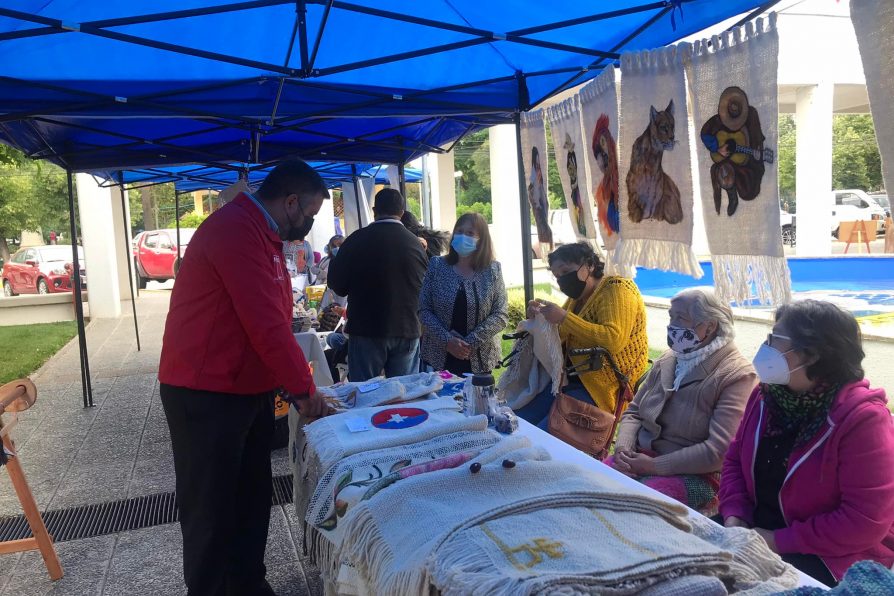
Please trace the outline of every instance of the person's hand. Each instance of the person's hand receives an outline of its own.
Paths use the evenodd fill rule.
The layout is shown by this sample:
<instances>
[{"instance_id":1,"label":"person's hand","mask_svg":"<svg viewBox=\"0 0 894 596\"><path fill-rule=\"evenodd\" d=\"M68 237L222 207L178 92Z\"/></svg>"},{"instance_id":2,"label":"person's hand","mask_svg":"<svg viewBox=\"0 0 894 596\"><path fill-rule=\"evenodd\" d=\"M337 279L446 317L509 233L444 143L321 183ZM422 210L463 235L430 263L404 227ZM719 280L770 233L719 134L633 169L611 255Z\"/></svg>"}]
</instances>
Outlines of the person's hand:
<instances>
[{"instance_id":1,"label":"person's hand","mask_svg":"<svg viewBox=\"0 0 894 596\"><path fill-rule=\"evenodd\" d=\"M750 528L749 524L740 518L733 516L728 516L724 521L724 527L737 527Z\"/></svg>"},{"instance_id":2,"label":"person's hand","mask_svg":"<svg viewBox=\"0 0 894 596\"><path fill-rule=\"evenodd\" d=\"M643 476L649 476L657 474L653 458L642 453L632 453L623 451L615 455L615 463L620 462L621 466L618 470L628 475Z\"/></svg>"},{"instance_id":3,"label":"person's hand","mask_svg":"<svg viewBox=\"0 0 894 596\"><path fill-rule=\"evenodd\" d=\"M761 528L755 528L755 530L764 540L767 544L771 551L778 554L778 552L775 540L775 533L774 531Z\"/></svg>"},{"instance_id":4,"label":"person's hand","mask_svg":"<svg viewBox=\"0 0 894 596\"><path fill-rule=\"evenodd\" d=\"M564 320L567 314L565 310L553 303L548 301L534 299L529 303L528 308L529 318L533 318L537 314L542 314L546 321L554 325L560 325Z\"/></svg>"},{"instance_id":5,"label":"person's hand","mask_svg":"<svg viewBox=\"0 0 894 596\"><path fill-rule=\"evenodd\" d=\"M452 336L447 342L446 347L447 352L456 358L463 360L469 360L471 355L471 347L468 343L456 336Z\"/></svg>"},{"instance_id":6,"label":"person's hand","mask_svg":"<svg viewBox=\"0 0 894 596\"><path fill-rule=\"evenodd\" d=\"M295 403L300 413L307 418L320 418L328 415L332 413L332 409L325 401L321 393L317 390L314 394L304 399L298 399Z\"/></svg>"}]
</instances>

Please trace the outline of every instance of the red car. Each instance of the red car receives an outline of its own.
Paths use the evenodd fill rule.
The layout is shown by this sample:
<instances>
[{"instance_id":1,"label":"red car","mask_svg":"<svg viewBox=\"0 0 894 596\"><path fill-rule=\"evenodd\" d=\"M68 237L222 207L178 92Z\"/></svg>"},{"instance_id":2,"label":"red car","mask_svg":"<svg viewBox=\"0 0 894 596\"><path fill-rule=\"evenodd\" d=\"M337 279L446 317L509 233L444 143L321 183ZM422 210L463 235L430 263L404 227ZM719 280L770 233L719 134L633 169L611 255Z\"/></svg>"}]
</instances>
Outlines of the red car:
<instances>
[{"instance_id":1,"label":"red car","mask_svg":"<svg viewBox=\"0 0 894 596\"><path fill-rule=\"evenodd\" d=\"M19 249L2 268L2 279L4 295L8 297L20 294L43 294L63 292L71 292L73 283L72 270L72 250L70 246L62 245L47 245ZM78 256L81 267L81 279L84 290L86 288L83 249L78 247Z\"/></svg>"},{"instance_id":2,"label":"red car","mask_svg":"<svg viewBox=\"0 0 894 596\"><path fill-rule=\"evenodd\" d=\"M177 244L177 229L165 229L142 232L135 237L133 251L137 275L140 289L145 289L147 283L150 279L163 281L175 278L179 267ZM195 228L180 228L180 257L184 254L192 237L195 232Z\"/></svg>"}]
</instances>

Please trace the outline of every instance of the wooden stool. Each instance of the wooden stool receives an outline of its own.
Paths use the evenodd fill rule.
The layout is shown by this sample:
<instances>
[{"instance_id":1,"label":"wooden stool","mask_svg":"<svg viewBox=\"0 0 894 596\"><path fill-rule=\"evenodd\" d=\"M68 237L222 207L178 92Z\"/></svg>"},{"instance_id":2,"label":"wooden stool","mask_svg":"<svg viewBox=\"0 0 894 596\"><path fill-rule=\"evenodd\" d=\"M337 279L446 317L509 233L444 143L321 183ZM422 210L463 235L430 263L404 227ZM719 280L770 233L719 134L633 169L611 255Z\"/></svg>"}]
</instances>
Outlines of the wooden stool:
<instances>
[{"instance_id":1,"label":"wooden stool","mask_svg":"<svg viewBox=\"0 0 894 596\"><path fill-rule=\"evenodd\" d=\"M31 407L36 400L36 388L30 379L20 379L0 387L0 437L2 437L2 447L7 453L7 461L5 466L21 504L25 516L34 535L30 538L0 542L0 554L36 550L40 551L51 579L55 581L64 575L52 539L47 530L23 471L12 440L9 433L17 422L17 413ZM13 413L13 418L8 425L4 423L1 415L6 412Z\"/></svg>"}]
</instances>

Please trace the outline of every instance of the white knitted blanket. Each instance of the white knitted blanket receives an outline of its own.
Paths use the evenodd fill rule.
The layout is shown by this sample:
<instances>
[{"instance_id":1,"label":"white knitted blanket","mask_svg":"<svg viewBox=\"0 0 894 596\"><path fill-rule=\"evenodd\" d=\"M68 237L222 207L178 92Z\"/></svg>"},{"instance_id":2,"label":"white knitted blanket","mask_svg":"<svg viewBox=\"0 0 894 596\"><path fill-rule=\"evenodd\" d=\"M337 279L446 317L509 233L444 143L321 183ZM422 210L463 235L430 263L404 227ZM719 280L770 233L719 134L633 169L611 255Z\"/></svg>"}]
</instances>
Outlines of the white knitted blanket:
<instances>
[{"instance_id":1,"label":"white knitted blanket","mask_svg":"<svg viewBox=\"0 0 894 596\"><path fill-rule=\"evenodd\" d=\"M429 560L435 587L446 596L474 594L501 596L548 593L582 593L619 596L647 592L656 596L676 594L727 594L722 580L739 592L768 594L797 583L797 574L769 551L757 534L742 530L726 531L707 521L696 523L692 532L684 531L651 514L614 508L575 507L571 506L515 513L493 518L454 533ZM693 576L702 578L694 585L692 578L681 587L678 578Z\"/></svg>"},{"instance_id":2,"label":"white knitted blanket","mask_svg":"<svg viewBox=\"0 0 894 596\"><path fill-rule=\"evenodd\" d=\"M503 375L498 382L497 388L501 397L506 400L509 406L515 410L522 408L547 387L551 385L553 394L557 394L560 389L562 370L562 348L557 326L548 323L542 315L538 314L534 319L523 320L518 327L518 331L526 331L528 335L516 341L512 349L518 352Z\"/></svg>"},{"instance_id":3,"label":"white knitted blanket","mask_svg":"<svg viewBox=\"0 0 894 596\"><path fill-rule=\"evenodd\" d=\"M337 556L340 563L354 567L358 575L377 594L425 594L432 577L426 561L453 532L508 513L569 506L577 506L640 512L659 517L682 529L688 529L684 506L631 493L621 485L573 465L550 461L545 451L529 447L529 441L523 437L508 437L476 459L483 466L478 473L471 473L468 466L409 478L391 487L386 498L376 498L359 504L347 526L343 543ZM509 458L517 464L511 468L504 468L501 462ZM416 512L426 512L421 518Z\"/></svg>"},{"instance_id":4,"label":"white knitted blanket","mask_svg":"<svg viewBox=\"0 0 894 596\"><path fill-rule=\"evenodd\" d=\"M377 377L364 382L345 382L330 386L319 388L320 393L333 405L339 410L355 408L363 408L410 401L426 397L441 390L443 386L443 379L436 373L418 373L416 374L389 378Z\"/></svg>"},{"instance_id":5,"label":"white knitted blanket","mask_svg":"<svg viewBox=\"0 0 894 596\"><path fill-rule=\"evenodd\" d=\"M891 193L894 188L894 120L891 116L894 99L894 32L894 4L889 0L851 0L850 6L851 18L855 30L862 61L879 150L881 156L885 187Z\"/></svg>"},{"instance_id":6,"label":"white knitted blanket","mask_svg":"<svg viewBox=\"0 0 894 596\"><path fill-rule=\"evenodd\" d=\"M464 431L440 436L414 444L358 453L346 458L325 472L318 482L311 498L304 518L312 528L310 556L327 576L334 578L338 570L333 564L332 553L341 543L344 536L344 529L354 512L356 504L368 498L376 498L379 493L371 494L382 481L395 471L460 453L478 453L495 445L502 437L492 430L480 431ZM380 492L387 497L392 486L388 486Z\"/></svg>"},{"instance_id":7,"label":"white knitted blanket","mask_svg":"<svg viewBox=\"0 0 894 596\"><path fill-rule=\"evenodd\" d=\"M596 239L595 215L590 190L591 186L587 172L586 156L588 149L583 133L579 96L575 95L570 98L546 109L545 113L550 126L560 179L573 228L578 240ZM602 252L597 243L594 242L597 252Z\"/></svg>"},{"instance_id":8,"label":"white knitted blanket","mask_svg":"<svg viewBox=\"0 0 894 596\"><path fill-rule=\"evenodd\" d=\"M693 222L693 189L686 88L683 64L691 50L687 43L651 51L626 53L621 56L621 72L620 169L624 177L620 182L620 243L615 256L618 263L679 272L699 278L703 272L692 250Z\"/></svg>"},{"instance_id":9,"label":"white knitted blanket","mask_svg":"<svg viewBox=\"0 0 894 596\"><path fill-rule=\"evenodd\" d=\"M774 12L769 19L759 19L712 38L695 42L687 72L697 139L696 153L705 226L713 262L715 289L722 299L745 305L755 302L767 305L781 305L791 299L790 276L781 239L776 150L778 138L777 67L779 44Z\"/></svg>"}]
</instances>

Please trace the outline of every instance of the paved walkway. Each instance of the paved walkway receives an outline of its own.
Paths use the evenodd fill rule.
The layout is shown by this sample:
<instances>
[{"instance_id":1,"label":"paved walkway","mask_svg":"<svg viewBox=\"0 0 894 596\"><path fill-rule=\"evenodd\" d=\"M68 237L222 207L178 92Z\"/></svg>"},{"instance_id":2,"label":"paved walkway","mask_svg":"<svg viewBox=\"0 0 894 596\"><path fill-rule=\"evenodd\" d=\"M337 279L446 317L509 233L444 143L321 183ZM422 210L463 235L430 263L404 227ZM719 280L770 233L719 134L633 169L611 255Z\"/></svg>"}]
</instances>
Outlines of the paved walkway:
<instances>
[{"instance_id":1,"label":"paved walkway","mask_svg":"<svg viewBox=\"0 0 894 596\"><path fill-rule=\"evenodd\" d=\"M77 340L69 344L32 377L38 388L38 403L23 415L14 433L24 469L41 510L92 504L174 490L173 462L169 435L159 397L156 377L169 291L143 292L137 304L143 351L137 352L131 316L116 320L95 320L87 328L95 408L83 409L82 402ZM58 582L50 582L38 552L0 556L0 595L16 596L52 594L147 595L165 596L184 593L181 564L182 546L179 525L171 524L56 544L66 576ZM291 505L273 507L267 552L268 580L280 596L320 593L316 571L297 556L303 531ZM0 472L0 516L21 514L20 506L5 473ZM290 472L285 448L273 453L274 476Z\"/></svg>"}]
</instances>

